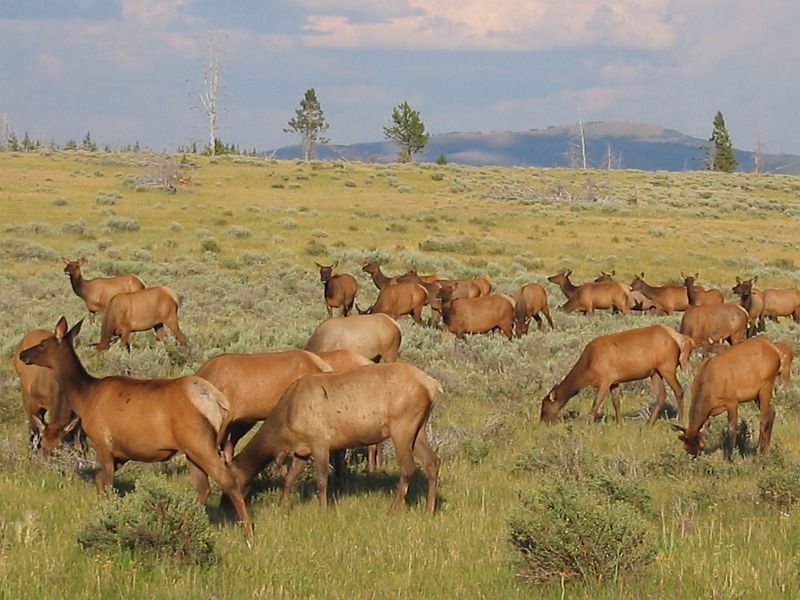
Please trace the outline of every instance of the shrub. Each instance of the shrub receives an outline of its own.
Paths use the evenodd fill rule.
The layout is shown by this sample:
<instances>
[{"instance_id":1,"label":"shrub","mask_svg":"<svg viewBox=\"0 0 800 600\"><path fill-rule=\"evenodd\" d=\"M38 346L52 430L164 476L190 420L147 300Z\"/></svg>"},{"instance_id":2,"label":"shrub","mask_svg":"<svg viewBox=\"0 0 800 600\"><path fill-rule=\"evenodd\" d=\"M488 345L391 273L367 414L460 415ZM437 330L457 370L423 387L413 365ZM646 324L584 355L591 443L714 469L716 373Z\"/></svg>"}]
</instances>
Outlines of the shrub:
<instances>
[{"instance_id":1,"label":"shrub","mask_svg":"<svg viewBox=\"0 0 800 600\"><path fill-rule=\"evenodd\" d=\"M770 468L764 471L758 482L759 498L781 510L788 510L800 501L800 463L794 463L788 467L780 468Z\"/></svg>"},{"instance_id":2,"label":"shrub","mask_svg":"<svg viewBox=\"0 0 800 600\"><path fill-rule=\"evenodd\" d=\"M318 256L322 255L327 254L328 251L326 245L320 242L315 239L310 239L305 248L305 253L311 256Z\"/></svg>"},{"instance_id":3,"label":"shrub","mask_svg":"<svg viewBox=\"0 0 800 600\"><path fill-rule=\"evenodd\" d=\"M104 554L125 550L156 560L171 559L184 564L203 564L215 561L214 542L206 514L191 490L177 492L170 488L165 480L153 474L147 474L138 481L135 491L124 496L113 495L97 504L89 522L76 534L80 547L85 551Z\"/></svg>"},{"instance_id":4,"label":"shrub","mask_svg":"<svg viewBox=\"0 0 800 600\"><path fill-rule=\"evenodd\" d=\"M219 254L222 250L221 245L215 240L211 238L206 238L201 241L201 250L204 252L210 252L214 254Z\"/></svg>"},{"instance_id":5,"label":"shrub","mask_svg":"<svg viewBox=\"0 0 800 600\"><path fill-rule=\"evenodd\" d=\"M132 232L139 231L141 228L140 223L135 219L118 216L113 216L103 221L101 225L104 231L111 232Z\"/></svg>"},{"instance_id":6,"label":"shrub","mask_svg":"<svg viewBox=\"0 0 800 600\"><path fill-rule=\"evenodd\" d=\"M62 233L73 234L83 234L86 229L86 222L82 219L76 219L78 220L64 222L61 227Z\"/></svg>"},{"instance_id":7,"label":"shrub","mask_svg":"<svg viewBox=\"0 0 800 600\"><path fill-rule=\"evenodd\" d=\"M522 496L509 519L509 538L511 543L522 555L525 567L519 575L534 582L543 583L556 579L581 578L585 580L614 579L622 572L634 571L645 567L654 557L657 550L648 525L643 517L627 504L611 500L579 482L560 479L546 479L538 490Z\"/></svg>"},{"instance_id":8,"label":"shrub","mask_svg":"<svg viewBox=\"0 0 800 600\"><path fill-rule=\"evenodd\" d=\"M245 227L237 226L231 226L227 232L228 237L239 239L248 238L252 237L252 232L249 228Z\"/></svg>"},{"instance_id":9,"label":"shrub","mask_svg":"<svg viewBox=\"0 0 800 600\"><path fill-rule=\"evenodd\" d=\"M98 193L95 200L96 204L101 205L115 205L119 199L123 198L120 193L115 191L107 191Z\"/></svg>"}]
</instances>

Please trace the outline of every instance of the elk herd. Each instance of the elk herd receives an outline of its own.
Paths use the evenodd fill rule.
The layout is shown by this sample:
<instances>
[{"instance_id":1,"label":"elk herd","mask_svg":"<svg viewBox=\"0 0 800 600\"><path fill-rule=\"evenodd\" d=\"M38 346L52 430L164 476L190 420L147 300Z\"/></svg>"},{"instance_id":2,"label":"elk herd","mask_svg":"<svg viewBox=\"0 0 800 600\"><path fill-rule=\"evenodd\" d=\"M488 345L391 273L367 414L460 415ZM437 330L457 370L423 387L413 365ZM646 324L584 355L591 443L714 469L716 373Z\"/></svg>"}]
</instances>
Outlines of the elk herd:
<instances>
[{"instance_id":1,"label":"elk herd","mask_svg":"<svg viewBox=\"0 0 800 600\"><path fill-rule=\"evenodd\" d=\"M161 462L180 452L187 456L192 483L202 503L209 498L211 477L231 501L249 541L253 534L245 500L255 477L267 464L288 462L280 502L286 503L297 480L311 458L321 507L326 507L329 462L337 476L344 476L343 450L368 446L368 472L379 466L378 444L391 438L401 474L390 512L403 503L418 460L427 476L427 512L435 510L440 459L428 439L426 424L441 384L416 366L398 361L403 332L395 320L407 315L423 326L423 308L429 308L428 326L445 328L458 338L498 330L509 339L527 334L530 320L554 328L545 288L533 282L507 294L495 291L486 277L452 279L410 271L392 278L383 273L379 261L371 260L362 266L379 291L376 300L364 310L356 302L358 280L349 273L333 274L338 264L318 265L327 317L311 334L303 349L246 354L224 354L211 358L193 374L171 379L137 379L121 375L98 378L87 372L73 346L83 320L70 327L63 316L53 328L27 331L13 354L32 443L49 452L81 430L94 448L99 466L95 481L100 492L113 482L116 468L128 461ZM621 383L650 378L656 402L646 423L654 425L666 400L666 381L679 409L676 427L687 451L695 455L704 448L701 432L709 417L728 412L727 457L731 456L740 402L756 402L760 414L759 451L768 448L775 415L771 402L776 377L788 384L793 353L789 345L763 336L766 320L787 316L800 323L800 291L793 289L757 289L757 278L737 280L732 290L739 302L726 302L722 291L697 285L697 275L682 275L683 284L652 286L641 272L628 285L614 279L615 273L603 273L594 281L575 286L569 270L547 278L567 297L560 310L591 315L596 309L625 314L635 311L666 315L682 312L677 329L661 323L597 337L589 342L565 377L542 399L540 421L551 424L568 401L587 385L596 390L589 415L593 421L609 394L617 421L621 421ZM103 316L98 352L117 340L130 351L129 334L150 329L163 341L166 325L182 345L189 343L178 323L179 297L166 286L147 287L135 274L85 280L80 272L85 260L64 260L73 291L84 301L92 322L98 312ZM677 377L678 368L691 368L689 359L694 349L702 349L705 358L694 368L687 427L685 423L684 391ZM260 427L239 451L236 444L260 421Z\"/></svg>"}]
</instances>

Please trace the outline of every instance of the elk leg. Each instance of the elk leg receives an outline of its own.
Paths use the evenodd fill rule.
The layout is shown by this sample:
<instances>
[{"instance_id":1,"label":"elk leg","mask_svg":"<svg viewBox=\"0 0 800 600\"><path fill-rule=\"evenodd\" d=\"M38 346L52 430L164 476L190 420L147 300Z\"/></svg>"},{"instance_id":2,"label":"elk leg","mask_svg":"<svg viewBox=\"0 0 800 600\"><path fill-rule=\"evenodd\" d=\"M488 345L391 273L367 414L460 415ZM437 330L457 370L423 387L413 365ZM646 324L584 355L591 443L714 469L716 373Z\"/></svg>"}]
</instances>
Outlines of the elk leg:
<instances>
[{"instance_id":1,"label":"elk leg","mask_svg":"<svg viewBox=\"0 0 800 600\"><path fill-rule=\"evenodd\" d=\"M422 319L421 317L422 309L422 305L419 306L414 308L412 311L411 315L415 322L419 325L423 325Z\"/></svg>"},{"instance_id":2,"label":"elk leg","mask_svg":"<svg viewBox=\"0 0 800 600\"><path fill-rule=\"evenodd\" d=\"M536 321L537 325L537 329L541 331L543 328L543 320L540 315L537 313L533 315L533 319Z\"/></svg>"},{"instance_id":3,"label":"elk leg","mask_svg":"<svg viewBox=\"0 0 800 600\"><path fill-rule=\"evenodd\" d=\"M98 494L102 494L107 487L113 483L116 467L114 459L109 449L97 447L95 449L100 468L95 476L95 482Z\"/></svg>"},{"instance_id":4,"label":"elk leg","mask_svg":"<svg viewBox=\"0 0 800 600\"><path fill-rule=\"evenodd\" d=\"M166 335L163 323L158 323L153 328L155 336L158 341L163 342Z\"/></svg>"},{"instance_id":5,"label":"elk leg","mask_svg":"<svg viewBox=\"0 0 800 600\"><path fill-rule=\"evenodd\" d=\"M428 485L427 496L427 505L426 507L428 514L433 514L435 510L438 475L441 461L429 443L424 427L423 426L418 435L413 450L413 454L421 463L425 471Z\"/></svg>"},{"instance_id":6,"label":"elk leg","mask_svg":"<svg viewBox=\"0 0 800 600\"><path fill-rule=\"evenodd\" d=\"M664 405L666 397L666 393L663 379L658 372L654 372L651 377L651 381L656 399L656 404L652 411L647 423L648 426L652 426L660 415Z\"/></svg>"},{"instance_id":7,"label":"elk leg","mask_svg":"<svg viewBox=\"0 0 800 600\"><path fill-rule=\"evenodd\" d=\"M199 502L204 506L207 502L211 491L207 474L194 464L193 462L189 461L188 467L193 487L198 495Z\"/></svg>"},{"instance_id":8,"label":"elk leg","mask_svg":"<svg viewBox=\"0 0 800 600\"><path fill-rule=\"evenodd\" d=\"M404 501L408 491L409 483L416 469L413 453L413 439L409 436L404 435L401 437L393 438L398 463L400 467L400 477L396 494L389 510L390 514L394 513Z\"/></svg>"},{"instance_id":9,"label":"elk leg","mask_svg":"<svg viewBox=\"0 0 800 600\"><path fill-rule=\"evenodd\" d=\"M333 467L335 485L338 487L344 483L346 476L347 469L346 468L346 450L340 449L331 451L330 460Z\"/></svg>"},{"instance_id":10,"label":"elk leg","mask_svg":"<svg viewBox=\"0 0 800 600\"><path fill-rule=\"evenodd\" d=\"M738 423L738 403L734 402L728 409L728 428L724 448L725 457L728 461L732 460L733 449L735 446L737 425Z\"/></svg>"},{"instance_id":11,"label":"elk leg","mask_svg":"<svg viewBox=\"0 0 800 600\"><path fill-rule=\"evenodd\" d=\"M243 437L250 431L255 424L255 422L245 421L237 421L230 424L226 438L223 445L223 452L226 462L229 463L233 460L233 456L236 444Z\"/></svg>"},{"instance_id":12,"label":"elk leg","mask_svg":"<svg viewBox=\"0 0 800 600\"><path fill-rule=\"evenodd\" d=\"M618 425L622 423L621 414L621 390L618 385L610 387L610 391L616 419Z\"/></svg>"},{"instance_id":13,"label":"elk leg","mask_svg":"<svg viewBox=\"0 0 800 600\"><path fill-rule=\"evenodd\" d=\"M333 315L332 307L328 304L326 302L326 309L328 314L328 318L331 318Z\"/></svg>"},{"instance_id":14,"label":"elk leg","mask_svg":"<svg viewBox=\"0 0 800 600\"><path fill-rule=\"evenodd\" d=\"M770 442L772 427L775 415L774 410L771 406L771 400L773 392L773 382L769 382L761 388L757 399L760 413L758 450L762 454L768 447Z\"/></svg>"},{"instance_id":15,"label":"elk leg","mask_svg":"<svg viewBox=\"0 0 800 600\"><path fill-rule=\"evenodd\" d=\"M609 391L610 386L607 384L600 384L597 388L597 390L590 414L590 421L594 422L605 397L605 396Z\"/></svg>"},{"instance_id":16,"label":"elk leg","mask_svg":"<svg viewBox=\"0 0 800 600\"><path fill-rule=\"evenodd\" d=\"M288 502L288 498L294 487L299 476L306 467L308 463L308 457L301 457L297 455L294 455L290 466L287 472L279 502L279 506L286 506Z\"/></svg>"},{"instance_id":17,"label":"elk leg","mask_svg":"<svg viewBox=\"0 0 800 600\"><path fill-rule=\"evenodd\" d=\"M684 391L677 379L675 372L666 372L661 375L668 383L675 397L678 410L678 420L682 425L684 416Z\"/></svg>"},{"instance_id":18,"label":"elk leg","mask_svg":"<svg viewBox=\"0 0 800 600\"><path fill-rule=\"evenodd\" d=\"M547 320L552 330L553 329L554 329L553 321L552 321L550 313L549 307L545 306L545 307L542 311L542 312Z\"/></svg>"},{"instance_id":19,"label":"elk leg","mask_svg":"<svg viewBox=\"0 0 800 600\"><path fill-rule=\"evenodd\" d=\"M180 344L185 346L188 345L188 340L187 338L180 329L178 322L176 317L171 317L170 319L166 320L164 324L166 324L175 336Z\"/></svg>"},{"instance_id":20,"label":"elk leg","mask_svg":"<svg viewBox=\"0 0 800 600\"><path fill-rule=\"evenodd\" d=\"M379 466L380 456L380 444L372 444L367 446L367 455L368 459L367 464L367 473L371 473L377 470Z\"/></svg>"},{"instance_id":21,"label":"elk leg","mask_svg":"<svg viewBox=\"0 0 800 600\"><path fill-rule=\"evenodd\" d=\"M323 449L317 449L312 454L314 465L314 472L320 507L321 510L327 510L328 470L330 451L327 447Z\"/></svg>"},{"instance_id":22,"label":"elk leg","mask_svg":"<svg viewBox=\"0 0 800 600\"><path fill-rule=\"evenodd\" d=\"M131 350L130 346L129 341L130 330L122 329L120 335L120 344L126 348L129 353Z\"/></svg>"}]
</instances>

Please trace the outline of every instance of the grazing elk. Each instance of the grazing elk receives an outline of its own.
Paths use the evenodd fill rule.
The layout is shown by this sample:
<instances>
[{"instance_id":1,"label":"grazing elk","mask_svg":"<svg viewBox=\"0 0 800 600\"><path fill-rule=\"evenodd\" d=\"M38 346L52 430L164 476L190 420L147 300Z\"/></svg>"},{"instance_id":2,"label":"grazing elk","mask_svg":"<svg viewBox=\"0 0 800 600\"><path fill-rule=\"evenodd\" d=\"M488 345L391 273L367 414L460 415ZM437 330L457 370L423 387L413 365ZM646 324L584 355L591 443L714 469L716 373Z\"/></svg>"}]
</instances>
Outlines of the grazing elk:
<instances>
[{"instance_id":1,"label":"grazing elk","mask_svg":"<svg viewBox=\"0 0 800 600\"><path fill-rule=\"evenodd\" d=\"M612 398L617 422L621 422L620 402L622 396L618 384L650 377L657 401L647 422L649 426L654 424L665 402L666 394L663 381L666 380L673 392L678 406L678 418L682 423L684 410L683 390L676 376L677 367L686 365L692 346L692 341L668 326L660 324L597 337L585 347L578 360L563 380L552 388L542 402L540 418L542 422L552 423L565 404L583 388L590 385L597 388L591 410L591 420L595 419L605 397L610 392Z\"/></svg>"},{"instance_id":2,"label":"grazing elk","mask_svg":"<svg viewBox=\"0 0 800 600\"><path fill-rule=\"evenodd\" d=\"M528 333L529 322L531 317L536 321L539 330L543 329L543 322L540 314L544 315L551 328L554 328L549 309L546 292L542 286L535 283L531 283L522 287L514 293L513 298L515 305L515 315L514 322L516 335L521 336Z\"/></svg>"},{"instance_id":3,"label":"grazing elk","mask_svg":"<svg viewBox=\"0 0 800 600\"><path fill-rule=\"evenodd\" d=\"M233 472L218 454L218 438L227 410L227 399L211 384L200 377L186 376L175 379L140 380L121 376L96 378L88 374L74 350L74 339L80 331L81 320L69 332L65 317L60 318L52 335L20 353L20 360L29 365L36 365L52 369L72 410L81 418L82 427L95 451L100 468L94 480L99 493L113 482L116 468L128 461L155 462L166 461L178 452L183 452L192 464L219 483L233 503L248 539L252 538L252 527L246 509L241 486ZM206 503L207 494L199 493L201 503Z\"/></svg>"},{"instance_id":4,"label":"grazing elk","mask_svg":"<svg viewBox=\"0 0 800 600\"><path fill-rule=\"evenodd\" d=\"M702 347L707 354L715 345L727 341L732 345L737 344L746 338L746 331L749 317L746 310L738 304L729 303L698 306L691 305L685 312L680 323L679 331L692 339L696 347Z\"/></svg>"},{"instance_id":5,"label":"grazing elk","mask_svg":"<svg viewBox=\"0 0 800 600\"><path fill-rule=\"evenodd\" d=\"M643 295L657 303L666 314L670 315L676 311L685 311L689 305L689 301L686 289L683 285L670 285L655 287L648 285L644 280L644 273L636 274L630 285L630 290L641 292Z\"/></svg>"},{"instance_id":6,"label":"grazing elk","mask_svg":"<svg viewBox=\"0 0 800 600\"><path fill-rule=\"evenodd\" d=\"M414 457L422 463L428 481L427 510L431 515L435 510L437 482L440 460L429 443L424 428L436 394L443 391L438 381L408 363L392 363L302 377L288 389L270 416L234 461L232 467L246 488L262 468L274 458L291 452L294 459L285 480L280 502L285 505L297 479L306 466L309 458L314 458L315 476L320 505L324 510L327 504L328 457L331 450L353 448L367 443L376 444L388 438L392 439L400 469L400 481L389 512L394 512L405 499L409 482L415 471Z\"/></svg>"},{"instance_id":7,"label":"grazing elk","mask_svg":"<svg viewBox=\"0 0 800 600\"><path fill-rule=\"evenodd\" d=\"M466 333L484 333L499 329L510 339L512 339L515 314L514 300L505 294L491 294L474 298L452 298L452 288L448 286L442 286L438 293L438 297L441 302L443 320L448 329L459 338L463 338Z\"/></svg>"},{"instance_id":8,"label":"grazing elk","mask_svg":"<svg viewBox=\"0 0 800 600\"><path fill-rule=\"evenodd\" d=\"M333 269L338 265L338 260L331 265L325 266L315 262L315 265L319 268L321 281L324 283L324 295L327 312L330 318L333 314L333 309L337 308L341 309L341 316L348 316L352 309L358 288L357 282L353 276L347 273L343 273L335 275L332 274Z\"/></svg>"},{"instance_id":9,"label":"grazing elk","mask_svg":"<svg viewBox=\"0 0 800 600\"><path fill-rule=\"evenodd\" d=\"M356 315L346 318L336 317L323 321L314 331L306 344L305 349L312 352L321 352L340 349L350 349L368 358L374 362L393 362L397 360L402 337L402 332L395 320L384 314L379 313L367 315Z\"/></svg>"},{"instance_id":10,"label":"grazing elk","mask_svg":"<svg viewBox=\"0 0 800 600\"><path fill-rule=\"evenodd\" d=\"M763 293L764 301L764 315L769 318L777 322L779 316L791 316L795 323L800 323L800 290L794 289L765 289Z\"/></svg>"},{"instance_id":11,"label":"grazing elk","mask_svg":"<svg viewBox=\"0 0 800 600\"><path fill-rule=\"evenodd\" d=\"M752 337L760 331L765 331L764 304L764 296L762 291L752 285L757 281L758 277L754 277L748 280L744 280L736 276L736 284L731 290L740 297L740 304L748 313L748 318L747 337Z\"/></svg>"},{"instance_id":12,"label":"grazing elk","mask_svg":"<svg viewBox=\"0 0 800 600\"><path fill-rule=\"evenodd\" d=\"M388 278L381 270L381 266L378 260L370 259L362 267L363 271L371 275L373 281L377 288L380 290L389 285L397 283L398 277Z\"/></svg>"},{"instance_id":13,"label":"grazing elk","mask_svg":"<svg viewBox=\"0 0 800 600\"><path fill-rule=\"evenodd\" d=\"M681 273L689 304L691 306L716 305L724 303L724 298L722 292L717 289L704 289L694 284L699 274L691 275Z\"/></svg>"},{"instance_id":14,"label":"grazing elk","mask_svg":"<svg viewBox=\"0 0 800 600\"><path fill-rule=\"evenodd\" d=\"M46 453L56 448L79 423L78 417L74 415L62 393L54 372L50 369L34 365L29 365L22 361L19 356L22 351L38 344L52 335L50 331L43 329L32 329L25 334L15 350L13 362L15 370L20 380L20 388L23 404L23 408L28 420L31 444L35 448L42 447ZM44 421L46 416L50 422Z\"/></svg>"},{"instance_id":15,"label":"grazing elk","mask_svg":"<svg viewBox=\"0 0 800 600\"><path fill-rule=\"evenodd\" d=\"M81 266L85 263L85 259L73 260L61 257L65 264L64 272L68 274L73 291L83 300L90 315L90 319L94 323L95 314L105 310L112 297L120 293L132 292L145 289L145 284L138 276L129 274L106 278L95 278L87 280L82 277Z\"/></svg>"},{"instance_id":16,"label":"grazing elk","mask_svg":"<svg viewBox=\"0 0 800 600\"><path fill-rule=\"evenodd\" d=\"M402 282L382 287L374 304L364 311L356 304L357 311L361 314L374 314L381 313L386 314L395 319L405 315L410 315L416 323L422 324L421 313L427 299L427 291L421 285L409 282Z\"/></svg>"},{"instance_id":17,"label":"grazing elk","mask_svg":"<svg viewBox=\"0 0 800 600\"><path fill-rule=\"evenodd\" d=\"M738 405L744 402L755 401L759 408L760 414L758 450L762 452L766 450L770 442L775 413L770 405L776 376L781 370L781 353L771 341L760 336L745 341L715 356L705 359L697 369L692 384L692 398L688 428L674 425L675 429L681 432L679 439L684 442L686 451L695 456L705 448L700 431L710 417L726 412L728 416L727 438L724 447L726 459L731 459L735 440L738 421Z\"/></svg>"},{"instance_id":18,"label":"grazing elk","mask_svg":"<svg viewBox=\"0 0 800 600\"><path fill-rule=\"evenodd\" d=\"M165 334L164 329L165 325L171 330L181 344L185 345L189 342L180 329L177 314L179 303L177 295L167 286L156 286L139 291L119 294L112 298L104 315L100 341L96 346L98 351L107 350L115 337L119 337L121 344L130 350L129 337L130 332L145 331L153 327L158 340L163 341Z\"/></svg>"}]
</instances>

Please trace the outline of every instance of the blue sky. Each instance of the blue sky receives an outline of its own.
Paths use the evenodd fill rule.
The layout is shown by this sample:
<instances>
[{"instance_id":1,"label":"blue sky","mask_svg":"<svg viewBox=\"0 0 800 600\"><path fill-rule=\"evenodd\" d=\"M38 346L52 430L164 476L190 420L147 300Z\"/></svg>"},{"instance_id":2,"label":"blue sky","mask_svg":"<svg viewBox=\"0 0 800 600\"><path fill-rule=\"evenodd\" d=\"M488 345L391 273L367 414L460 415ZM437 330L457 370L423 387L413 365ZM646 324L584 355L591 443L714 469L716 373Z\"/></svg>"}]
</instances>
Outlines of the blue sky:
<instances>
[{"instance_id":1,"label":"blue sky","mask_svg":"<svg viewBox=\"0 0 800 600\"><path fill-rule=\"evenodd\" d=\"M330 126L327 135L334 144L379 140L393 108L405 99L419 111L430 133L539 129L583 120L630 121L657 124L707 139L715 111L722 110L735 147L751 150L760 138L766 152L800 153L798 115L800 48L800 3L790 0L573 0L240 0L0 0L0 114L5 114L15 132L61 143L71 138L80 141L88 130L99 144L124 145L135 141L162 150L207 138L198 95L210 38L219 52L223 70L219 133L223 140L247 148L265 149L296 143L295 137L283 131L307 88L314 86Z\"/></svg>"}]
</instances>

